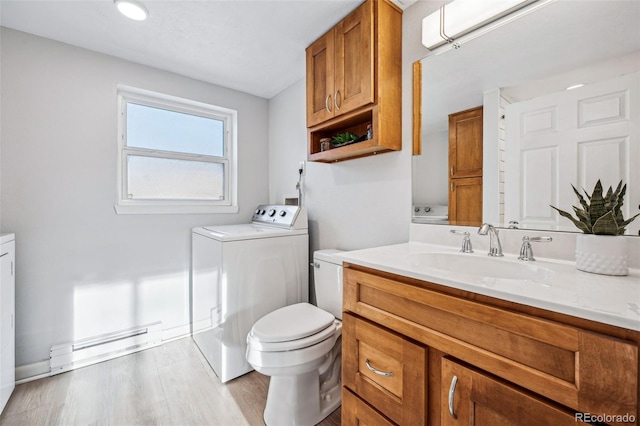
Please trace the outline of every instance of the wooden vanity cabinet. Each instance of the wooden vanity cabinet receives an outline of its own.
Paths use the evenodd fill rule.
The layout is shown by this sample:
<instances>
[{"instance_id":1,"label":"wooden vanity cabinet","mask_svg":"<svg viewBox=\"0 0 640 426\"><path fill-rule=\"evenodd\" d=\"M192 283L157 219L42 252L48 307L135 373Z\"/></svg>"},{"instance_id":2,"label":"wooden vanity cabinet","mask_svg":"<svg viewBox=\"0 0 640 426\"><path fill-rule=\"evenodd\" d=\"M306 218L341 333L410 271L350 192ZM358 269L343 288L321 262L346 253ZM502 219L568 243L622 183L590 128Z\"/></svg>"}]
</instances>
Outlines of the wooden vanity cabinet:
<instances>
[{"instance_id":1,"label":"wooden vanity cabinet","mask_svg":"<svg viewBox=\"0 0 640 426\"><path fill-rule=\"evenodd\" d=\"M343 394L349 392L363 404L395 424L487 424L575 424L575 413L588 413L592 415L627 416L637 423L639 383L638 379L640 332L599 323L410 278L345 263L344 272L344 294L343 361ZM369 355L360 342L369 342L377 336L393 336L393 341L383 337L372 347L395 359L394 370L402 372L403 379L409 371L426 380L424 388L415 383L412 388L420 402L405 402L408 393L395 394L396 406L380 400L380 395L388 391L387 385L369 383L376 391L364 389L356 380L367 382L365 375L362 365ZM425 360L422 366L404 353L405 342L423 349ZM448 395L453 374L459 378L454 396L454 419L448 411ZM356 424L354 415L346 404L341 412L344 424ZM426 416L423 422L408 418L403 409ZM385 368L393 362L384 358Z\"/></svg>"},{"instance_id":2,"label":"wooden vanity cabinet","mask_svg":"<svg viewBox=\"0 0 640 426\"><path fill-rule=\"evenodd\" d=\"M449 220L451 224L470 226L479 226L482 222L482 204L483 148L483 106L449 115Z\"/></svg>"},{"instance_id":3,"label":"wooden vanity cabinet","mask_svg":"<svg viewBox=\"0 0 640 426\"><path fill-rule=\"evenodd\" d=\"M306 94L307 124L309 135L308 160L313 161L330 162L401 149L401 45L402 11L388 0L367 0L350 14L306 49ZM321 152L321 139L334 137L339 133L351 132L359 136L367 134L368 125L372 130L373 138Z\"/></svg>"}]
</instances>

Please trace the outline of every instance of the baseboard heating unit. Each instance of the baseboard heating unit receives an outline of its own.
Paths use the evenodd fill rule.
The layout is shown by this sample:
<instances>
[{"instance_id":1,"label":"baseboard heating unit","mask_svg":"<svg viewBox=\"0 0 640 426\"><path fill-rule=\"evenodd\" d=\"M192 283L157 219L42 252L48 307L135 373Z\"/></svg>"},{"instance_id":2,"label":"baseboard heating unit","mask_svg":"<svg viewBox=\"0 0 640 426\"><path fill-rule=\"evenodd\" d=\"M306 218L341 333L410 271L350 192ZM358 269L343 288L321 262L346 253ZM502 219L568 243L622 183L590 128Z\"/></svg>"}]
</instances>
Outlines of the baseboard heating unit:
<instances>
[{"instance_id":1,"label":"baseboard heating unit","mask_svg":"<svg viewBox=\"0 0 640 426\"><path fill-rule=\"evenodd\" d=\"M150 324L80 340L73 343L60 344L52 346L50 350L50 373L53 375L100 362L153 347L162 345L162 321Z\"/></svg>"}]
</instances>

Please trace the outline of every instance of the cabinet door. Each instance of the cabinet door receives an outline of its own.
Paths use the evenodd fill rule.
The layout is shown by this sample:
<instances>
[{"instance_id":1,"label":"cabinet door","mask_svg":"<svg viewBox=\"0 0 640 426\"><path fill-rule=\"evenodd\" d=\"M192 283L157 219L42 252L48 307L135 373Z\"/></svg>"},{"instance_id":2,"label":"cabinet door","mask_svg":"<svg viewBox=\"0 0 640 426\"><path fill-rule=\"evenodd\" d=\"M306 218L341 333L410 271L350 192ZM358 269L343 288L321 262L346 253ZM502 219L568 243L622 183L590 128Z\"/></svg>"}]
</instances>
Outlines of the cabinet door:
<instances>
[{"instance_id":1,"label":"cabinet door","mask_svg":"<svg viewBox=\"0 0 640 426\"><path fill-rule=\"evenodd\" d=\"M482 177L474 177L472 178L450 179L449 198L449 222L454 225L471 226L479 226L482 222L482 202L483 196Z\"/></svg>"},{"instance_id":2,"label":"cabinet door","mask_svg":"<svg viewBox=\"0 0 640 426\"><path fill-rule=\"evenodd\" d=\"M472 109L449 115L449 170L450 178L461 178L482 176L483 156L483 111L482 107Z\"/></svg>"},{"instance_id":3,"label":"cabinet door","mask_svg":"<svg viewBox=\"0 0 640 426\"><path fill-rule=\"evenodd\" d=\"M373 24L374 2L370 1L363 4L338 24L335 28L335 92L333 96L336 115L343 114L357 108L374 102L374 91L373 87L374 81L374 45Z\"/></svg>"},{"instance_id":4,"label":"cabinet door","mask_svg":"<svg viewBox=\"0 0 640 426\"><path fill-rule=\"evenodd\" d=\"M306 66L307 128L333 117L335 112L334 99L334 55L335 51L334 44L334 31L333 29L327 33L306 49Z\"/></svg>"},{"instance_id":5,"label":"cabinet door","mask_svg":"<svg viewBox=\"0 0 640 426\"><path fill-rule=\"evenodd\" d=\"M2 249L0 259L0 411L3 409L10 397L15 385L15 344L14 317L15 313L14 294L15 285L14 274L15 267L14 256L15 251L13 242L2 245Z\"/></svg>"},{"instance_id":6,"label":"cabinet door","mask_svg":"<svg viewBox=\"0 0 640 426\"><path fill-rule=\"evenodd\" d=\"M524 426L555 425L553 426L575 425L577 420L573 413L565 410L561 407L479 372L465 367L444 357L442 364L441 414L442 426L456 425L499 426L503 425Z\"/></svg>"},{"instance_id":7,"label":"cabinet door","mask_svg":"<svg viewBox=\"0 0 640 426\"><path fill-rule=\"evenodd\" d=\"M417 425L426 423L426 402L427 352L425 347L419 346L400 335L388 331L378 326L345 313L343 317L343 368L342 373L343 385L355 393L391 420L400 425Z\"/></svg>"}]
</instances>

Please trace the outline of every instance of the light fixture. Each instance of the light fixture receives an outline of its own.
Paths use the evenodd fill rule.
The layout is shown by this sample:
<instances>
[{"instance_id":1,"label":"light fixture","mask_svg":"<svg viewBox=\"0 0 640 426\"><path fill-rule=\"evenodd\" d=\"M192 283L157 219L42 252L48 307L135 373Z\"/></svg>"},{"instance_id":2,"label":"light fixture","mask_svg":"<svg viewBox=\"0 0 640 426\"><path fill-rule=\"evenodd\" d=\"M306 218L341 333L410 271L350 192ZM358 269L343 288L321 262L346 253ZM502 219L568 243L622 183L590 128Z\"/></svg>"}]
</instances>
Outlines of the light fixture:
<instances>
[{"instance_id":1,"label":"light fixture","mask_svg":"<svg viewBox=\"0 0 640 426\"><path fill-rule=\"evenodd\" d=\"M133 0L115 0L115 4L119 11L125 16L133 20L142 21L148 18L148 12L146 8L141 4Z\"/></svg>"},{"instance_id":2,"label":"light fixture","mask_svg":"<svg viewBox=\"0 0 640 426\"><path fill-rule=\"evenodd\" d=\"M538 1L538 0L455 0L443 6L437 11L424 18L422 22L422 44L429 49L432 50L449 43L454 49L459 47L460 38L469 34L497 21ZM539 1L541 5L553 0Z\"/></svg>"}]
</instances>

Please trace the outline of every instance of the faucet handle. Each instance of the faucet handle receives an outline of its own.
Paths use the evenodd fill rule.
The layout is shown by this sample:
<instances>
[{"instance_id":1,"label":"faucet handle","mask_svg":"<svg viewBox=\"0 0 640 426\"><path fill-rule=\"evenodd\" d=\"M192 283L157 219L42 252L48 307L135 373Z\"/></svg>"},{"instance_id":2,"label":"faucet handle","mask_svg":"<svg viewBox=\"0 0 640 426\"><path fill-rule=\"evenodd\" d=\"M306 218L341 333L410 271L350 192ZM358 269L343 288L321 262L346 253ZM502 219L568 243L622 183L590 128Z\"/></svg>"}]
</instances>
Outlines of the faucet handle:
<instances>
[{"instance_id":1,"label":"faucet handle","mask_svg":"<svg viewBox=\"0 0 640 426\"><path fill-rule=\"evenodd\" d=\"M450 232L454 234L463 235L463 239L462 246L460 250L461 252L466 253L473 253L473 251L469 232L465 231L454 230L450 230Z\"/></svg>"},{"instance_id":2,"label":"faucet handle","mask_svg":"<svg viewBox=\"0 0 640 426\"><path fill-rule=\"evenodd\" d=\"M520 252L519 260L528 261L535 261L535 260L530 242L551 242L553 237L534 237L524 236L522 240L522 244Z\"/></svg>"}]
</instances>

